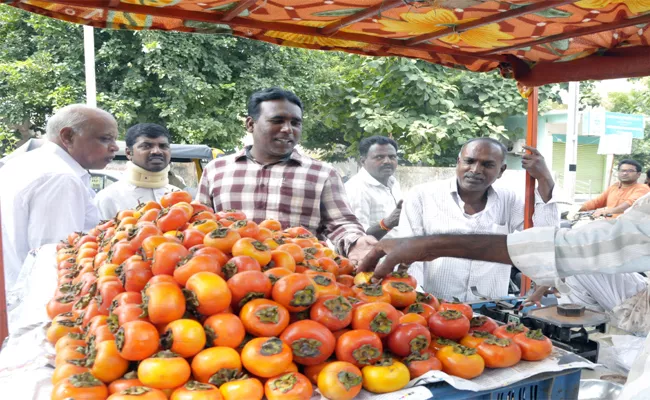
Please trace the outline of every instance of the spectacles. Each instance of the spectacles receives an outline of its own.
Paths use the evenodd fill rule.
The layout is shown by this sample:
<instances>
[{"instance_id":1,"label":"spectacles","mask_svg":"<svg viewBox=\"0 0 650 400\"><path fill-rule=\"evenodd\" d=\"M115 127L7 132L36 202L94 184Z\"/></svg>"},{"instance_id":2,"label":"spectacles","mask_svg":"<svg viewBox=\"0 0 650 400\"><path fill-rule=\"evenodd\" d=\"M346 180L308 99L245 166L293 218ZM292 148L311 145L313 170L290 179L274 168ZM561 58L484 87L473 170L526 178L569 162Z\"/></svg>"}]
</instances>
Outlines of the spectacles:
<instances>
[{"instance_id":1,"label":"spectacles","mask_svg":"<svg viewBox=\"0 0 650 400\"><path fill-rule=\"evenodd\" d=\"M621 174L631 174L636 173L639 171L633 170L619 170L618 172Z\"/></svg>"}]
</instances>

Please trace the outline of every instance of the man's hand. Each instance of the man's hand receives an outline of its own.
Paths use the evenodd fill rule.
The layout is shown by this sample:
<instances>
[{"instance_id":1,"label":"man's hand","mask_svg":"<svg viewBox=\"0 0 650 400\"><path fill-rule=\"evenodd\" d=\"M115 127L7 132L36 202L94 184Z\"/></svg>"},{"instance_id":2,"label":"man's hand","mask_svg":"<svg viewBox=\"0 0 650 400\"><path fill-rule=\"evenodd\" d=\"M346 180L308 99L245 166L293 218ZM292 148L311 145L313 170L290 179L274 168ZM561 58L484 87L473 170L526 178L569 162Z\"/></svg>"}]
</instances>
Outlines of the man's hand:
<instances>
[{"instance_id":1,"label":"man's hand","mask_svg":"<svg viewBox=\"0 0 650 400\"><path fill-rule=\"evenodd\" d=\"M402 239L384 239L377 243L358 266L357 272L369 272L374 270L374 278L380 279L393 271L396 265L404 264L408 265L417 261L425 261L427 257L420 249L419 245L420 241L416 238L406 238ZM378 265L379 260L386 255L382 263Z\"/></svg>"},{"instance_id":2,"label":"man's hand","mask_svg":"<svg viewBox=\"0 0 650 400\"><path fill-rule=\"evenodd\" d=\"M550 201L552 197L552 193L554 186L554 182L550 171L547 166L544 158L540 152L536 148L528 146L523 146L524 149L530 152L523 155L522 158L522 166L532 177L538 181L538 191L544 202Z\"/></svg>"},{"instance_id":3,"label":"man's hand","mask_svg":"<svg viewBox=\"0 0 650 400\"><path fill-rule=\"evenodd\" d=\"M449 257L470 259L508 264L512 264L507 248L507 236L503 235L435 235L409 238L389 239L382 239L366 256L358 266L357 272L368 272L374 270L376 279L382 278L392 271L396 265L405 264L410 264L417 261L431 261L441 257ZM387 257L378 265L379 261L383 256Z\"/></svg>"},{"instance_id":4,"label":"man's hand","mask_svg":"<svg viewBox=\"0 0 650 400\"><path fill-rule=\"evenodd\" d=\"M612 213L606 208L602 208L593 212L592 217L595 218L602 216L604 216Z\"/></svg>"},{"instance_id":5,"label":"man's hand","mask_svg":"<svg viewBox=\"0 0 650 400\"><path fill-rule=\"evenodd\" d=\"M538 180L552 179L552 176L548 168L542 155L536 148L528 146L523 146L523 150L524 149L530 152L523 154L522 159L522 167L534 178Z\"/></svg>"},{"instance_id":6,"label":"man's hand","mask_svg":"<svg viewBox=\"0 0 650 400\"><path fill-rule=\"evenodd\" d=\"M559 298L560 296L558 291L554 288L547 286L541 286L536 289L534 293L525 300L522 306L526 307L534 305L541 307L541 299L545 296L549 294L553 294Z\"/></svg>"},{"instance_id":7,"label":"man's hand","mask_svg":"<svg viewBox=\"0 0 650 400\"><path fill-rule=\"evenodd\" d=\"M395 208L388 217L384 218L384 224L390 229L392 229L398 226L401 212L402 205L403 201L401 200L400 200Z\"/></svg>"},{"instance_id":8,"label":"man's hand","mask_svg":"<svg viewBox=\"0 0 650 400\"><path fill-rule=\"evenodd\" d=\"M372 236L368 235L364 235L355 242L351 248L348 253L348 257L353 265L358 265L364 258L373 248L378 242L376 238Z\"/></svg>"}]
</instances>

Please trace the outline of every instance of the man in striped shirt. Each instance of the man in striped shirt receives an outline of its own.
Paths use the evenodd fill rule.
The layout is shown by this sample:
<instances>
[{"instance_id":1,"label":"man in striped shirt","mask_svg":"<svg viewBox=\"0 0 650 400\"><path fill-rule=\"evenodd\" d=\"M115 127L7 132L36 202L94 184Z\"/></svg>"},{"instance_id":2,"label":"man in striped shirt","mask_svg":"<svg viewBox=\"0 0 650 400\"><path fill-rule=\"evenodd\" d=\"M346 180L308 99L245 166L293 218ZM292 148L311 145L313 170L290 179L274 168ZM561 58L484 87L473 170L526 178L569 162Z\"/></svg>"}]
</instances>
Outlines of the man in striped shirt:
<instances>
[{"instance_id":1,"label":"man in striped shirt","mask_svg":"<svg viewBox=\"0 0 650 400\"><path fill-rule=\"evenodd\" d=\"M393 270L398 264L432 260L442 257L454 257L475 260L488 261L514 265L539 285L562 286L560 279L575 275L598 273L611 274L647 271L650 264L650 193L638 199L619 219L608 221L597 221L576 229L562 229L555 227L541 227L504 235L436 235L412 238L384 239L378 243L359 266L358 271L375 271L375 277L379 279ZM627 383L618 399L650 399L650 335L643 350L633 364ZM385 256L384 260L378 264L379 260Z\"/></svg>"},{"instance_id":2,"label":"man in striped shirt","mask_svg":"<svg viewBox=\"0 0 650 400\"><path fill-rule=\"evenodd\" d=\"M378 240L366 235L363 228L348 206L342 181L332 166L305 156L294 149L301 139L303 106L300 100L294 93L277 88L269 88L253 93L249 99L246 129L253 137L253 144L236 154L214 160L205 167L199 186L198 200L217 211L233 209L241 210L252 220L258 223L266 219L277 219L284 228L302 226L321 238L327 237L332 241L340 254L347 255L353 263L359 262Z\"/></svg>"}]
</instances>

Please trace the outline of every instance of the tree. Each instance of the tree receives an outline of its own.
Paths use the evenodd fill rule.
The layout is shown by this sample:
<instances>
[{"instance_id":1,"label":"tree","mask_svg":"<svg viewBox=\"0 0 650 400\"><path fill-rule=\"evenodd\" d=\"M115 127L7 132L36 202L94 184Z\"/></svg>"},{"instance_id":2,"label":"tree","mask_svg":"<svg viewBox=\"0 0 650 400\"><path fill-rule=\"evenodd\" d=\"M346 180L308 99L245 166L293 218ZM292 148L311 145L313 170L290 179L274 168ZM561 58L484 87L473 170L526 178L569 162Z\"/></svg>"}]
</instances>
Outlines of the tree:
<instances>
[{"instance_id":1,"label":"tree","mask_svg":"<svg viewBox=\"0 0 650 400\"><path fill-rule=\"evenodd\" d=\"M408 162L429 165L449 165L454 163L461 143L475 136L489 136L506 142L523 132L509 132L504 125L506 116L526 113L526 101L518 94L515 82L491 73L480 74L402 58L378 58L284 47L217 34L230 32L227 26L199 23L198 28L214 34L194 34L148 31L95 30L96 66L98 105L116 115L121 132L137 122L161 123L169 128L176 143L202 143L228 151L237 147L245 133L243 126L247 96L256 89L279 85L296 92L305 104L303 143L306 148L318 150L325 160L334 160L356 155L359 139L372 135L392 135L399 143ZM56 109L67 104L85 101L82 30L80 26L0 6L0 56L0 152L43 132L46 118ZM558 100L559 84L541 89L541 103L545 105Z\"/></svg>"},{"instance_id":2,"label":"tree","mask_svg":"<svg viewBox=\"0 0 650 400\"><path fill-rule=\"evenodd\" d=\"M467 71L454 70L425 62L398 58L365 58L354 56L341 56L342 60L338 73L344 83L333 87L317 111L317 117L322 124L306 134L306 146L323 148L322 143L336 143L340 146L329 149L328 158L344 157L356 153L356 145L362 137L374 135L391 135L398 141L407 160L411 162L432 165L454 165L461 144L473 137L488 136L505 142L521 134L521 132L508 132L503 124L507 116L526 113L527 101L519 95L514 81L503 79L495 73L479 74ZM542 105L558 98L559 86L542 87L540 98Z\"/></svg>"},{"instance_id":3,"label":"tree","mask_svg":"<svg viewBox=\"0 0 650 400\"><path fill-rule=\"evenodd\" d=\"M641 79L646 88L642 90L635 89L629 92L617 92L609 93L608 97L609 109L610 111L650 116L650 79L646 78ZM615 164L621 160L630 158L639 162L644 166L644 170L650 167L650 126L646 123L644 139L633 140L632 153L627 155L617 155L615 158Z\"/></svg>"},{"instance_id":4,"label":"tree","mask_svg":"<svg viewBox=\"0 0 650 400\"><path fill-rule=\"evenodd\" d=\"M95 30L97 90L98 106L115 114L122 132L130 125L145 121L163 124L169 128L176 143L202 143L227 150L235 149L244 133L243 122L248 94L257 89L274 85L293 89L310 105L314 104L332 79L320 78L335 59L322 52L312 52L219 35L197 35L151 31L133 32L129 31ZM2 6L0 10L0 37L7 38L0 46L0 112L0 144L13 147L17 139L23 141L44 131L45 119L56 109L67 104L85 101L82 30L80 26L47 18Z\"/></svg>"}]
</instances>

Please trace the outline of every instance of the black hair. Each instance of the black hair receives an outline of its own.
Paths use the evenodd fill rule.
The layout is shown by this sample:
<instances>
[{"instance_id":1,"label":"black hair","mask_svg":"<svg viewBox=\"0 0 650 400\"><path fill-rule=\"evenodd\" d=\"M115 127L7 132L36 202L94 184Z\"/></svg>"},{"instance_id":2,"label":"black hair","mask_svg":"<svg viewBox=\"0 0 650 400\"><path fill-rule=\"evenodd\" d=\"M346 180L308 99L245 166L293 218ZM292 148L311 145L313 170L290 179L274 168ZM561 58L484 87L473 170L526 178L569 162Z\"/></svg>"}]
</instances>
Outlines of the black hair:
<instances>
[{"instance_id":1,"label":"black hair","mask_svg":"<svg viewBox=\"0 0 650 400\"><path fill-rule=\"evenodd\" d=\"M272 87L264 89L255 92L249 97L247 106L248 116L252 117L255 122L259 117L261 112L260 109L260 104L266 101L279 100L286 100L298 106L303 111L303 105L299 97L292 92L278 87Z\"/></svg>"},{"instance_id":2,"label":"black hair","mask_svg":"<svg viewBox=\"0 0 650 400\"><path fill-rule=\"evenodd\" d=\"M649 180L650 178L650 169L646 171L646 175Z\"/></svg>"},{"instance_id":3,"label":"black hair","mask_svg":"<svg viewBox=\"0 0 650 400\"><path fill-rule=\"evenodd\" d=\"M395 140L388 137L376 135L362 139L359 144L359 152L362 157L366 157L370 148L375 144L382 145L386 145L390 144L394 147L397 152L398 146Z\"/></svg>"},{"instance_id":4,"label":"black hair","mask_svg":"<svg viewBox=\"0 0 650 400\"><path fill-rule=\"evenodd\" d=\"M506 146L502 143L495 139L487 137L479 137L477 138L473 138L464 143L461 148L461 153L464 148L470 143L480 141L489 143L495 145L501 150L502 154L502 160L504 164L506 161L506 156L508 151Z\"/></svg>"},{"instance_id":5,"label":"black hair","mask_svg":"<svg viewBox=\"0 0 650 400\"><path fill-rule=\"evenodd\" d=\"M620 169L621 165L626 164L635 166L636 170L637 173L642 171L642 167L640 163L634 160L630 159L623 159L625 160L621 160L618 165L618 169Z\"/></svg>"},{"instance_id":6,"label":"black hair","mask_svg":"<svg viewBox=\"0 0 650 400\"><path fill-rule=\"evenodd\" d=\"M141 123L130 127L126 132L126 136L125 140L127 148L132 148L135 143L139 137L144 136L153 139L164 136L171 142L171 136L168 130L164 127L160 125L152 123Z\"/></svg>"}]
</instances>

